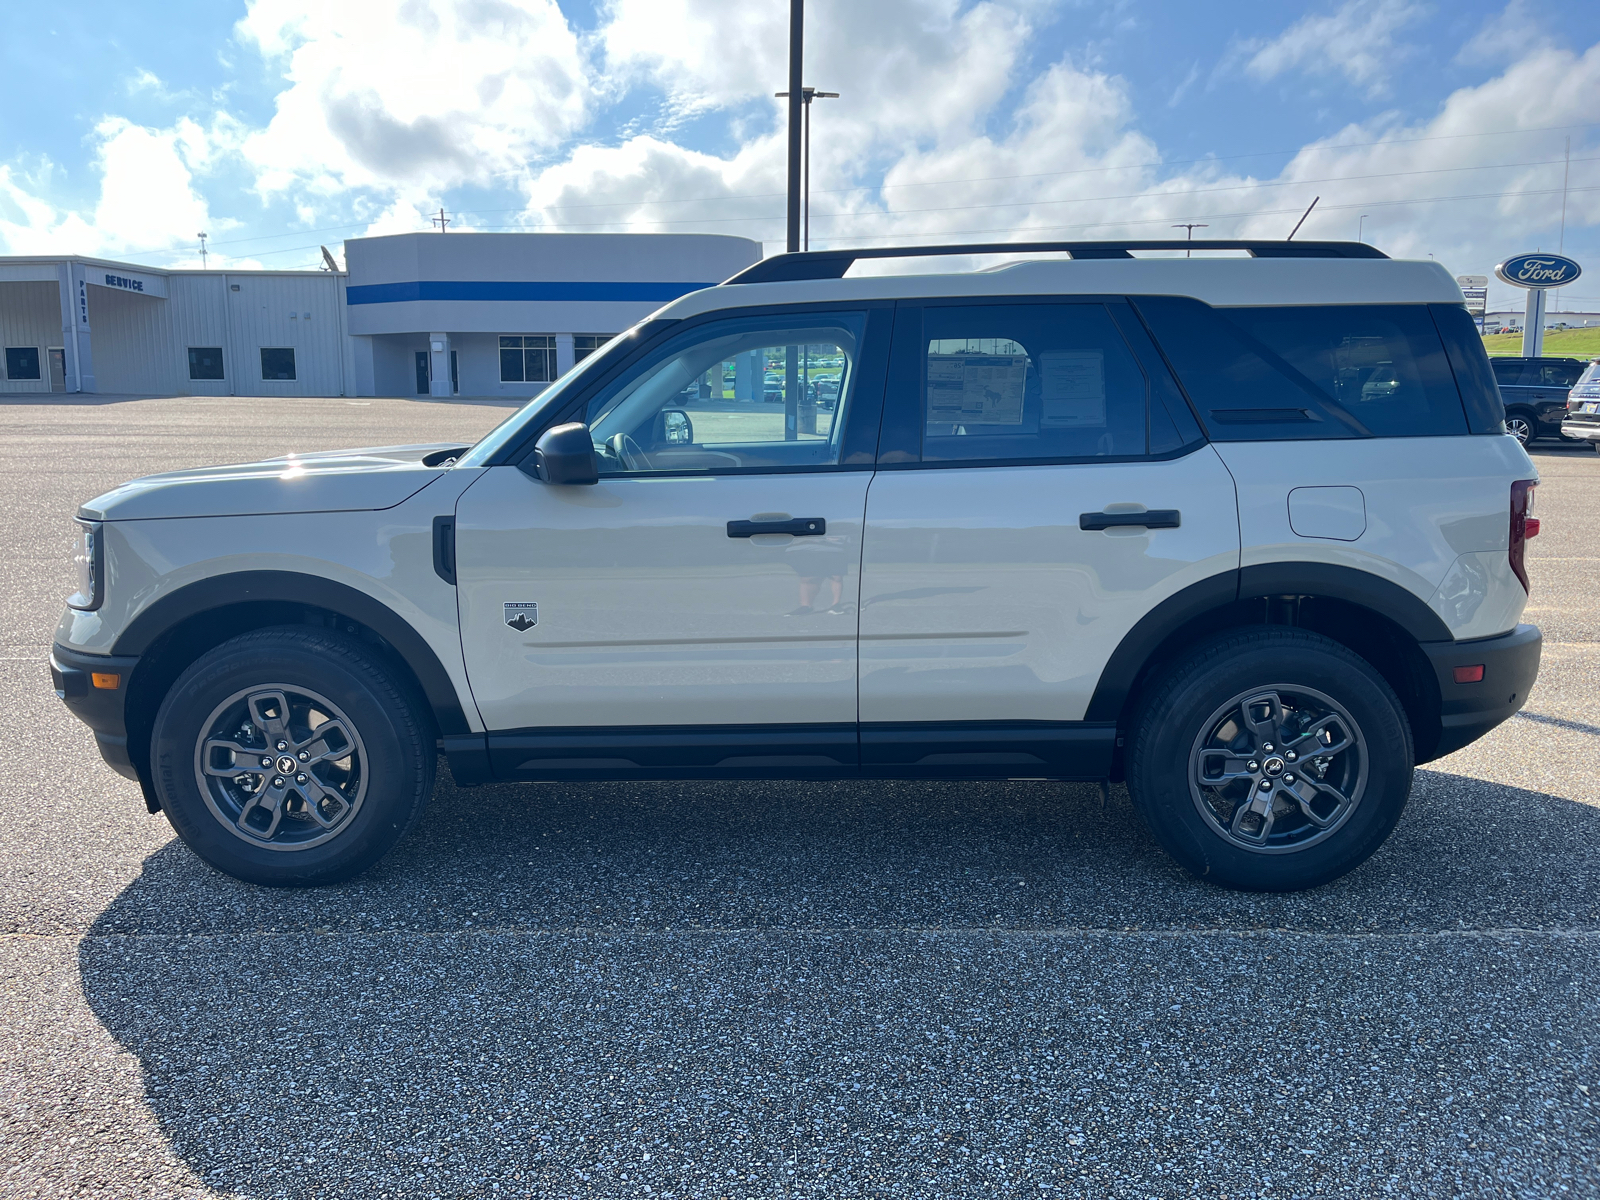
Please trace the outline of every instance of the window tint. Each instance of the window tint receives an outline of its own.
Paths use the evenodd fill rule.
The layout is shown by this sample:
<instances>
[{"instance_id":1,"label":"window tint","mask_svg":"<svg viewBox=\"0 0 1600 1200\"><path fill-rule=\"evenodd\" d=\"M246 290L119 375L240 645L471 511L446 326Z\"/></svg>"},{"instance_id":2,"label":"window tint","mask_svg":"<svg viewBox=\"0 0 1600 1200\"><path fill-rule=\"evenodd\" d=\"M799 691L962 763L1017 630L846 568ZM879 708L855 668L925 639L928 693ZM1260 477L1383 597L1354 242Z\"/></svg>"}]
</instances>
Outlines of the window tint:
<instances>
[{"instance_id":1,"label":"window tint","mask_svg":"<svg viewBox=\"0 0 1600 1200\"><path fill-rule=\"evenodd\" d=\"M1427 306L1313 306L1213 309L1199 301L1173 297L1148 297L1135 300L1216 440L1314 439L1359 436L1422 436L1464 434L1468 431L1461 399L1437 328Z\"/></svg>"},{"instance_id":2,"label":"window tint","mask_svg":"<svg viewBox=\"0 0 1600 1200\"><path fill-rule=\"evenodd\" d=\"M1066 458L1144 455L1147 448L1147 385L1145 375L1103 304L1018 304L925 308L923 332L923 461L1023 461Z\"/></svg>"},{"instance_id":3,"label":"window tint","mask_svg":"<svg viewBox=\"0 0 1600 1200\"><path fill-rule=\"evenodd\" d=\"M599 455L601 474L671 471L711 472L837 465L865 326L863 314L830 314L796 317L750 318L713 322L673 338L615 387L590 402L585 415Z\"/></svg>"},{"instance_id":4,"label":"window tint","mask_svg":"<svg viewBox=\"0 0 1600 1200\"><path fill-rule=\"evenodd\" d=\"M1463 305L1437 304L1430 309L1444 345L1461 399L1470 431L1476 434L1504 434L1504 405L1477 324Z\"/></svg>"},{"instance_id":5,"label":"window tint","mask_svg":"<svg viewBox=\"0 0 1600 1200\"><path fill-rule=\"evenodd\" d=\"M296 380L295 352L293 348L262 348L260 352L262 373L262 380Z\"/></svg>"},{"instance_id":6,"label":"window tint","mask_svg":"<svg viewBox=\"0 0 1600 1200\"><path fill-rule=\"evenodd\" d=\"M1520 384L1524 365L1523 360L1517 359L1496 358L1491 360L1494 374L1497 384L1504 386L1513 386Z\"/></svg>"},{"instance_id":7,"label":"window tint","mask_svg":"<svg viewBox=\"0 0 1600 1200\"><path fill-rule=\"evenodd\" d=\"M194 380L222 380L224 377L222 351L221 347L189 347L188 351L189 379Z\"/></svg>"},{"instance_id":8,"label":"window tint","mask_svg":"<svg viewBox=\"0 0 1600 1200\"><path fill-rule=\"evenodd\" d=\"M1562 388L1570 388L1582 375L1584 369L1581 363L1556 362L1558 363L1545 362L1536 364L1538 385Z\"/></svg>"},{"instance_id":9,"label":"window tint","mask_svg":"<svg viewBox=\"0 0 1600 1200\"><path fill-rule=\"evenodd\" d=\"M41 378L40 361L38 349L34 347L14 347L5 349L6 378L13 380L37 380Z\"/></svg>"}]
</instances>

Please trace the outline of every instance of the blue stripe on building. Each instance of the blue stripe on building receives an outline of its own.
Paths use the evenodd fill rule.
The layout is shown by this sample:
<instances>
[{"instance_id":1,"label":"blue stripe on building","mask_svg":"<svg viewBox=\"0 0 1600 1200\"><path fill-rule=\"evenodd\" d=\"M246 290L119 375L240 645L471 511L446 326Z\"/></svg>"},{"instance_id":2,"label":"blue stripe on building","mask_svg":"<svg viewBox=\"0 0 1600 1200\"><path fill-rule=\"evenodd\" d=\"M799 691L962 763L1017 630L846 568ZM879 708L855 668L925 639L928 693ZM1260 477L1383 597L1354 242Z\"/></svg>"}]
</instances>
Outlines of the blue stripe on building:
<instances>
[{"instance_id":1,"label":"blue stripe on building","mask_svg":"<svg viewBox=\"0 0 1600 1200\"><path fill-rule=\"evenodd\" d=\"M417 281L351 286L346 289L348 305L428 301L665 302L715 284L695 282Z\"/></svg>"}]
</instances>

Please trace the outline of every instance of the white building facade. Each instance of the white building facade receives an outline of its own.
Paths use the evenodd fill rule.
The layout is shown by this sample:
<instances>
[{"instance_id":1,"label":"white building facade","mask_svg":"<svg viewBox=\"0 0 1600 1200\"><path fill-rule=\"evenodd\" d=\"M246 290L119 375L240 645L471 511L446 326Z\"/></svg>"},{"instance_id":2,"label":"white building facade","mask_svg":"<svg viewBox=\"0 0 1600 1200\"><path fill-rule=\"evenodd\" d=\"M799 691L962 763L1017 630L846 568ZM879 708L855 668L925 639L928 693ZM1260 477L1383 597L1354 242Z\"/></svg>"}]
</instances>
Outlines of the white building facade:
<instances>
[{"instance_id":1,"label":"white building facade","mask_svg":"<svg viewBox=\"0 0 1600 1200\"><path fill-rule=\"evenodd\" d=\"M761 258L759 242L716 235L407 233L346 241L347 271L177 271L75 256L0 258L0 394L34 392L171 395L532 396L598 345L678 296L719 282Z\"/></svg>"}]
</instances>

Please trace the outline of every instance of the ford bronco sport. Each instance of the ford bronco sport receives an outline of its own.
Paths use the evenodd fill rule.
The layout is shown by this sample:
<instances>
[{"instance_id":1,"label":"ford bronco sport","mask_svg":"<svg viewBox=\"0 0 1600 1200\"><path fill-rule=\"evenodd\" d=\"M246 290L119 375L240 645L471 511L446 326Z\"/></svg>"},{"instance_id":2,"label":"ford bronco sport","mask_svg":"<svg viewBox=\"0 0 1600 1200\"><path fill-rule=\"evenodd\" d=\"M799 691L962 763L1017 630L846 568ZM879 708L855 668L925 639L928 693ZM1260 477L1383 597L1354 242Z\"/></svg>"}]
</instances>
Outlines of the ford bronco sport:
<instances>
[{"instance_id":1,"label":"ford bronco sport","mask_svg":"<svg viewBox=\"0 0 1600 1200\"><path fill-rule=\"evenodd\" d=\"M1368 858L1397 824L1415 767L1469 744L1521 707L1538 670L1540 632L1522 624L1536 471L1506 425L1493 373L1454 279L1434 262L1392 261L1366 244L1194 242L1229 255L1176 258L1172 242L1048 243L784 254L674 302L591 356L474 446L398 447L303 455L139 478L81 506L77 588L58 627L51 665L59 695L193 850L222 871L267 885L330 882L367 868L419 821L441 751L462 785L489 781L863 778L1123 780L1159 842L1191 872L1233 888L1292 890L1330 881ZM976 272L845 277L861 258L1064 253Z\"/></svg>"}]
</instances>

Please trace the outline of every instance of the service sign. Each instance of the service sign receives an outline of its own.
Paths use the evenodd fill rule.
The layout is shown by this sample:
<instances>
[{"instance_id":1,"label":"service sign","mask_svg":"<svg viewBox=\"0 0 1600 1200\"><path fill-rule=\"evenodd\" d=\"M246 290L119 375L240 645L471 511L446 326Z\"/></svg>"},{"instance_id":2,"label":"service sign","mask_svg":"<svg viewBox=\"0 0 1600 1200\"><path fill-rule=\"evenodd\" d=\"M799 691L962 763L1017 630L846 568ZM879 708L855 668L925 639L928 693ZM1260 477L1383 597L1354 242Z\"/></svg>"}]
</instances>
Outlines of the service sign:
<instances>
[{"instance_id":1,"label":"service sign","mask_svg":"<svg viewBox=\"0 0 1600 1200\"><path fill-rule=\"evenodd\" d=\"M1496 267L1495 274L1501 281L1514 286L1533 289L1564 287L1576 281L1581 274L1581 267L1574 260L1558 254L1534 253L1512 256Z\"/></svg>"},{"instance_id":2,"label":"service sign","mask_svg":"<svg viewBox=\"0 0 1600 1200\"><path fill-rule=\"evenodd\" d=\"M1457 282L1462 291L1466 306L1470 316L1479 317L1486 315L1488 277L1479 275L1464 275L1457 277Z\"/></svg>"}]
</instances>

